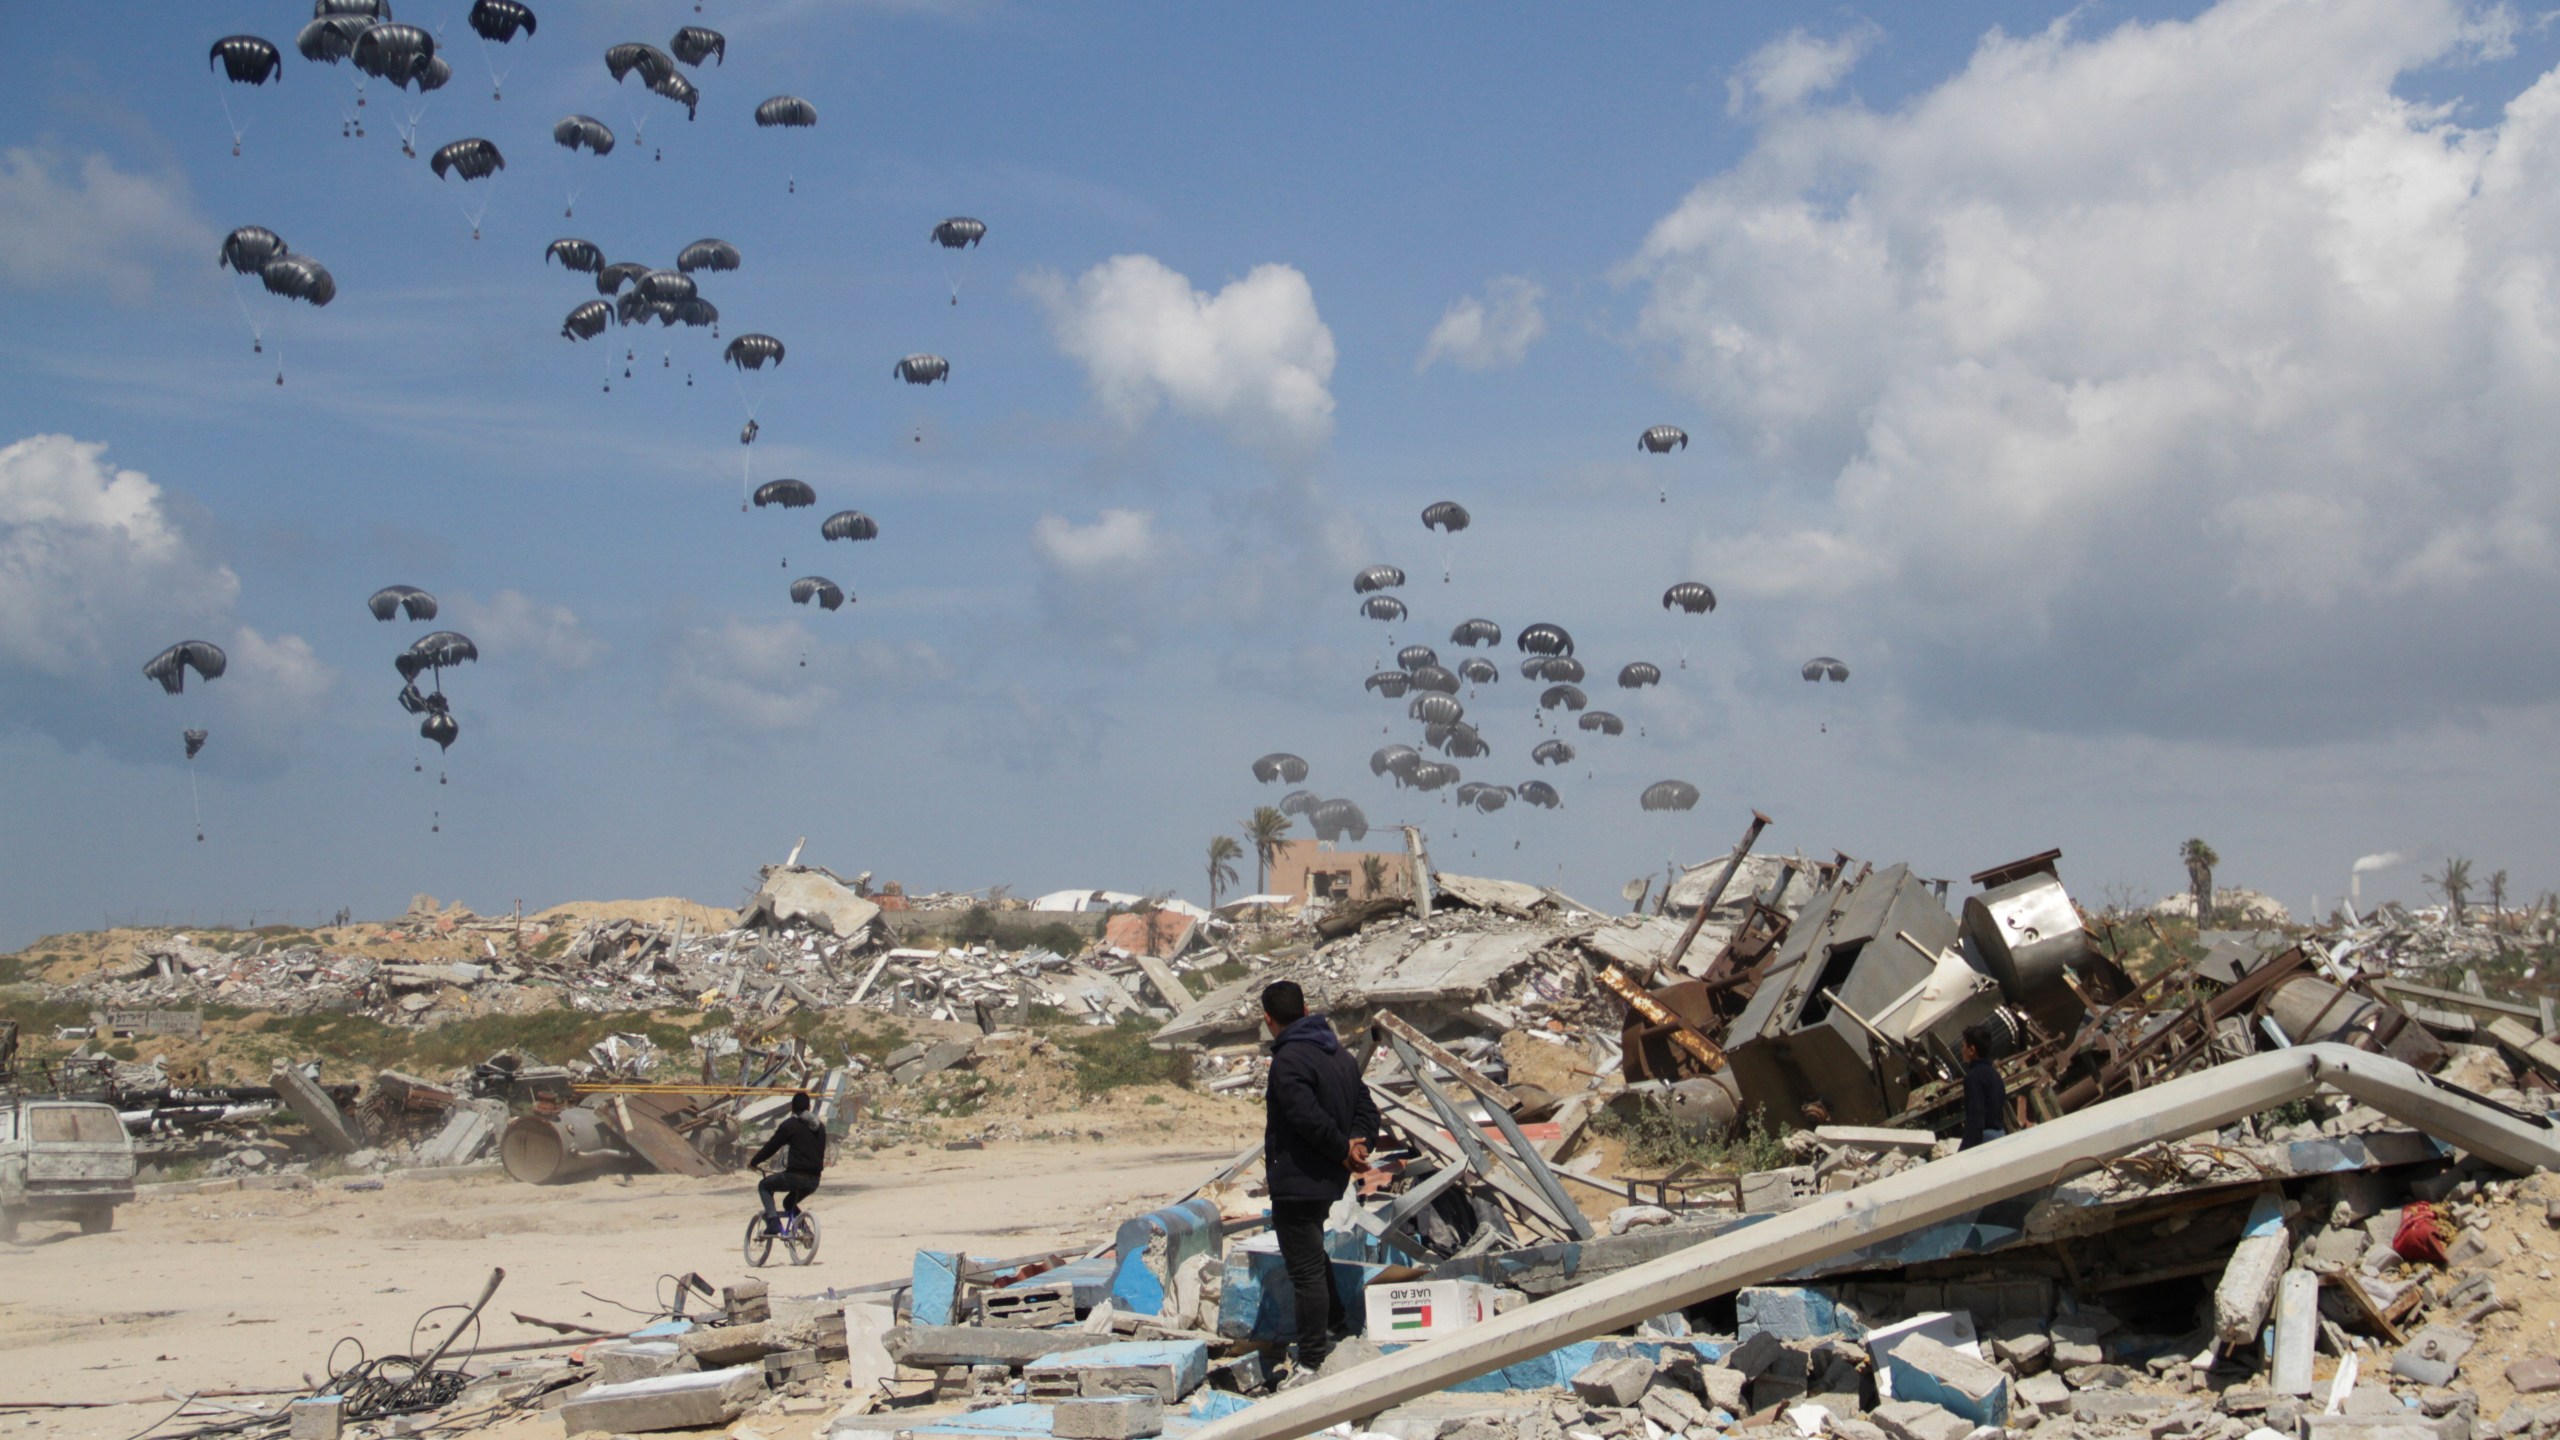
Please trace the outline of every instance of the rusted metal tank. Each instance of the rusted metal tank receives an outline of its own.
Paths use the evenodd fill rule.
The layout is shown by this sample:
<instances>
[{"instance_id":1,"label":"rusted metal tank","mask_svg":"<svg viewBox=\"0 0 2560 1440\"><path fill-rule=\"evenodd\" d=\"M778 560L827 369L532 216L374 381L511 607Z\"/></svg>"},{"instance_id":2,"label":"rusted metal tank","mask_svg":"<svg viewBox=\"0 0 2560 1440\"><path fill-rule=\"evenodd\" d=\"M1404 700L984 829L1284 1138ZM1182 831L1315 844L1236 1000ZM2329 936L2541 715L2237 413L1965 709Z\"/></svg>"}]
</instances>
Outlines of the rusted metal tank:
<instances>
[{"instance_id":1,"label":"rusted metal tank","mask_svg":"<svg viewBox=\"0 0 2560 1440\"><path fill-rule=\"evenodd\" d=\"M519 1182L538 1184L560 1183L610 1166L629 1162L629 1154L613 1145L613 1138L594 1111L581 1107L546 1115L538 1114L517 1117L507 1125L500 1142L500 1158L506 1173Z\"/></svg>"}]
</instances>

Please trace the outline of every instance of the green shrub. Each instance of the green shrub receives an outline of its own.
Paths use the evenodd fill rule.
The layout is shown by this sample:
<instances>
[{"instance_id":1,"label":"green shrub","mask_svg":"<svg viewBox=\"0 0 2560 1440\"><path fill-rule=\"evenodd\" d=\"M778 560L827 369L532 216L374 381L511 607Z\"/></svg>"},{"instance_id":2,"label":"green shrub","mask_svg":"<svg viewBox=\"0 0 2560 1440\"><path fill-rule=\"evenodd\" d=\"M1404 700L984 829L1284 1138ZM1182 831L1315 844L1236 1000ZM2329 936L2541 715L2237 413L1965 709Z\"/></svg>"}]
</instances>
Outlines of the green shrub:
<instances>
[{"instance_id":1,"label":"green shrub","mask_svg":"<svg viewBox=\"0 0 2560 1440\"><path fill-rule=\"evenodd\" d=\"M1146 1043L1156 1027L1134 1015L1109 1028L1076 1027L1059 1030L1053 1037L1069 1054L1081 1092L1088 1097L1132 1085L1165 1084L1188 1087L1191 1077L1191 1059L1186 1053L1157 1051Z\"/></svg>"}]
</instances>

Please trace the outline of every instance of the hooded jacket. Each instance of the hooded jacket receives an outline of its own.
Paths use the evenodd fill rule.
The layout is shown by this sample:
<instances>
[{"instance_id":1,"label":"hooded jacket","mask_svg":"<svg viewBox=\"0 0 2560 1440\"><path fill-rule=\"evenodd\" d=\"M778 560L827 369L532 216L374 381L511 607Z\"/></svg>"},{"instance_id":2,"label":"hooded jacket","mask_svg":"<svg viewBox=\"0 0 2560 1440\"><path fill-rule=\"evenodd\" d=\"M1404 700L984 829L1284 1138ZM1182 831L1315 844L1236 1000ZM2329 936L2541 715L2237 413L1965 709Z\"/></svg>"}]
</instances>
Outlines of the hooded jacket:
<instances>
[{"instance_id":1,"label":"hooded jacket","mask_svg":"<svg viewBox=\"0 0 2560 1440\"><path fill-rule=\"evenodd\" d=\"M1288 1025L1275 1041L1266 1094L1265 1168L1272 1200L1332 1201L1341 1197L1349 1181L1348 1148L1351 1139L1374 1140L1381 1122L1357 1063L1344 1049L1326 1018L1309 1014Z\"/></svg>"}]
</instances>

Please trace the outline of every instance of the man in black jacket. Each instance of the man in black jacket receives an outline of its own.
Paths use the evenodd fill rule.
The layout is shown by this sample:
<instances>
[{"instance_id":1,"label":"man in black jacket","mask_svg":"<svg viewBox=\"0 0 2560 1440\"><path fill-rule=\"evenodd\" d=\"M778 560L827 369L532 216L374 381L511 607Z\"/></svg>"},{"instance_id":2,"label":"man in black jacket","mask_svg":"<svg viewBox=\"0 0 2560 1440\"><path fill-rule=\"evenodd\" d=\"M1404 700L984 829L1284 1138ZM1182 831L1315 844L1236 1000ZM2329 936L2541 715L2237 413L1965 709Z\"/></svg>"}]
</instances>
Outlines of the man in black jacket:
<instances>
[{"instance_id":1,"label":"man in black jacket","mask_svg":"<svg viewBox=\"0 0 2560 1440\"><path fill-rule=\"evenodd\" d=\"M2009 1121L2009 1103L2005 1086L1990 1055L1994 1042L1989 1028L1981 1023L1969 1027L1962 1033L1963 1085L1964 1107L1960 1151L2004 1137Z\"/></svg>"},{"instance_id":2,"label":"man in black jacket","mask_svg":"<svg viewBox=\"0 0 2560 1440\"><path fill-rule=\"evenodd\" d=\"M777 1126L771 1137L751 1158L750 1167L760 1167L778 1150L785 1152L784 1170L764 1177L758 1186L768 1234L787 1235L790 1223L800 1214L799 1201L818 1190L825 1163L827 1137L823 1127L808 1117L810 1097L804 1090L791 1096L791 1114ZM779 1218L775 1208L775 1195L784 1196Z\"/></svg>"},{"instance_id":3,"label":"man in black jacket","mask_svg":"<svg viewBox=\"0 0 2560 1440\"><path fill-rule=\"evenodd\" d=\"M1351 1330L1324 1246L1324 1220L1355 1174L1367 1170L1368 1147L1378 1132L1379 1117L1358 1064L1344 1049L1325 1017L1308 1014L1301 987L1284 979L1264 988L1260 1000L1274 1040L1266 1097L1265 1167L1274 1229L1294 1294L1299 1367L1310 1372L1322 1365L1336 1337Z\"/></svg>"}]
</instances>

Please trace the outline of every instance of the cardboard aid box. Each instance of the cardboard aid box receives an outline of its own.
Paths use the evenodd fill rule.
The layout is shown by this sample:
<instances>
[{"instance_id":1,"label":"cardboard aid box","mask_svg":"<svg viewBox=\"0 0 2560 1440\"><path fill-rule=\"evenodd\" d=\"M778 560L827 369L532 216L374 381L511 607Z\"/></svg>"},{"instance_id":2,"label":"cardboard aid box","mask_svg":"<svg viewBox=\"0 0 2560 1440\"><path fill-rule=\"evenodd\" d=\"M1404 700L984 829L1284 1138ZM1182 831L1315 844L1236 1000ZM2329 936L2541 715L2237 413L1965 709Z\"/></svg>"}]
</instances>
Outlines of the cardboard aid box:
<instances>
[{"instance_id":1,"label":"cardboard aid box","mask_svg":"<svg viewBox=\"0 0 2560 1440\"><path fill-rule=\"evenodd\" d=\"M1476 1281L1452 1280L1401 1284L1372 1284L1366 1288L1366 1334L1374 1343L1389 1344L1432 1339L1493 1318L1495 1311L1495 1287Z\"/></svg>"}]
</instances>

